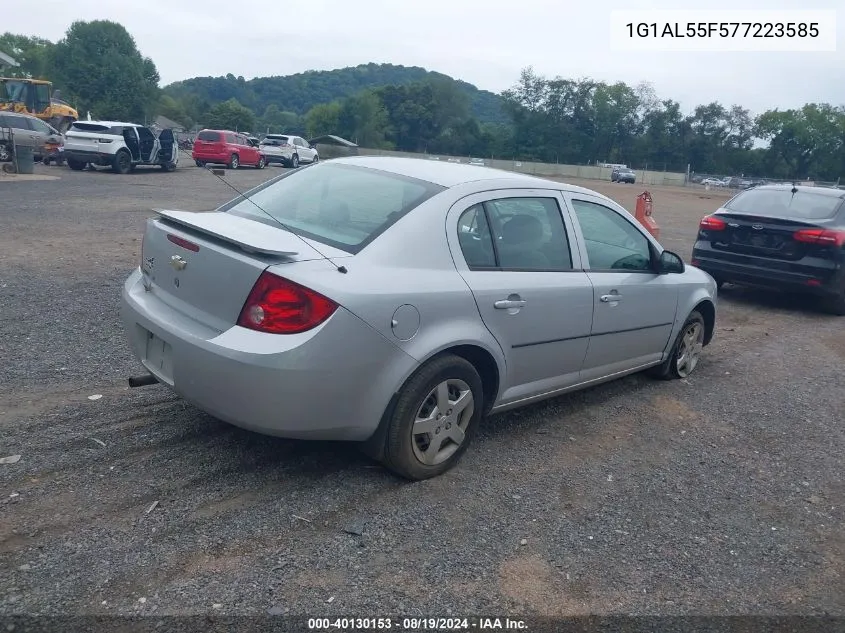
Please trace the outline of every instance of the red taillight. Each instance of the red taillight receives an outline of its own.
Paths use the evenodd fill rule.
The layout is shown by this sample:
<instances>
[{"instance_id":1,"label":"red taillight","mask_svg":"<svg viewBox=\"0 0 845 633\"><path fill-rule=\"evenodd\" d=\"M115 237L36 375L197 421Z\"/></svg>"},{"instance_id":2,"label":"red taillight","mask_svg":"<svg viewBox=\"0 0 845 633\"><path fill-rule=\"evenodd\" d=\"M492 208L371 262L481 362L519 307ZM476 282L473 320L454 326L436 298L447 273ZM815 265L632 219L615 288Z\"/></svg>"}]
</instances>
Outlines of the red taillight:
<instances>
[{"instance_id":1,"label":"red taillight","mask_svg":"<svg viewBox=\"0 0 845 633\"><path fill-rule=\"evenodd\" d=\"M286 279L265 271L256 282L243 307L238 320L239 326L263 332L281 334L293 334L310 330L326 320L336 311L338 305L321 294Z\"/></svg>"},{"instance_id":2,"label":"red taillight","mask_svg":"<svg viewBox=\"0 0 845 633\"><path fill-rule=\"evenodd\" d=\"M713 215L709 215L702 218L699 226L700 230L711 231L720 231L725 229L727 225L725 221Z\"/></svg>"},{"instance_id":3,"label":"red taillight","mask_svg":"<svg viewBox=\"0 0 845 633\"><path fill-rule=\"evenodd\" d=\"M200 250L200 246L183 238L172 234L168 234L167 239L171 242L177 245L193 252L197 252Z\"/></svg>"},{"instance_id":4,"label":"red taillight","mask_svg":"<svg viewBox=\"0 0 845 633\"><path fill-rule=\"evenodd\" d=\"M796 241L823 246L829 246L842 247L845 243L845 231L841 230L811 229L803 229L794 233L793 237Z\"/></svg>"}]
</instances>

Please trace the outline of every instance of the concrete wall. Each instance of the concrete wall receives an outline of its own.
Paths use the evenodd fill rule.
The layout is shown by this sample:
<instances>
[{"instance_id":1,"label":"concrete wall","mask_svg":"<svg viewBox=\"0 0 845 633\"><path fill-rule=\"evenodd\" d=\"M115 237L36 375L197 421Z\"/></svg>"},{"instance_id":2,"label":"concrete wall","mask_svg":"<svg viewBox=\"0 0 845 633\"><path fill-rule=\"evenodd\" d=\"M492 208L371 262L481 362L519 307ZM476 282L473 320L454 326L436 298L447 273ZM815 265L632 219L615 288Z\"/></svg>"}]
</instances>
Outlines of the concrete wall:
<instances>
[{"instance_id":1,"label":"concrete wall","mask_svg":"<svg viewBox=\"0 0 845 633\"><path fill-rule=\"evenodd\" d=\"M484 159L487 166L499 169L543 177L592 179L609 181L612 169L595 166L587 166L556 164L519 161ZM638 184L655 185L684 186L685 182L685 173L635 170ZM364 148L359 148L359 155L374 155L419 158L427 158L423 154ZM450 158L459 158L463 164L469 161L466 157L452 157L445 155L439 155L440 161L446 161Z\"/></svg>"}]
</instances>

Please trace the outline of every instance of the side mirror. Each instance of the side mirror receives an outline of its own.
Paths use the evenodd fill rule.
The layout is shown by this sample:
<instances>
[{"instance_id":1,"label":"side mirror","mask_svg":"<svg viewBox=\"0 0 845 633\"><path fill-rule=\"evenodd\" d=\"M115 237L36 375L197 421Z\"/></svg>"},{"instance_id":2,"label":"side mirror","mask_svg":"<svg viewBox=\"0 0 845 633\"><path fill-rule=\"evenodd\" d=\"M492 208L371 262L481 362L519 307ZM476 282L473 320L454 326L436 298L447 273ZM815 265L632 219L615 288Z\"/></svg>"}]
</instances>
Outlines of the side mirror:
<instances>
[{"instance_id":1,"label":"side mirror","mask_svg":"<svg viewBox=\"0 0 845 633\"><path fill-rule=\"evenodd\" d=\"M661 254L658 263L658 271L660 274L683 273L685 270L685 264L680 256L670 251L664 250Z\"/></svg>"}]
</instances>

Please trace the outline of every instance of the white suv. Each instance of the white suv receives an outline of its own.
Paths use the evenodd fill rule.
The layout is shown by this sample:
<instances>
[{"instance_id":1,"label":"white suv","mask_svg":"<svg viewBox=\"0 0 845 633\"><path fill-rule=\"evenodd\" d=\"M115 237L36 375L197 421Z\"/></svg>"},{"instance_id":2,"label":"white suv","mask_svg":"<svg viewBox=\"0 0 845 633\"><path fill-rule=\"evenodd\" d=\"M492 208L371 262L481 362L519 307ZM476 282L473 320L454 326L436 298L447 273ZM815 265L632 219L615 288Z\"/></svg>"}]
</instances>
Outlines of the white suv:
<instances>
[{"instance_id":1,"label":"white suv","mask_svg":"<svg viewBox=\"0 0 845 633\"><path fill-rule=\"evenodd\" d=\"M286 166L295 168L304 163L315 163L319 161L318 151L301 137L284 134L267 134L261 141L260 148L266 157L268 164L273 162L282 164Z\"/></svg>"},{"instance_id":2,"label":"white suv","mask_svg":"<svg viewBox=\"0 0 845 633\"><path fill-rule=\"evenodd\" d=\"M161 166L164 171L173 171L178 164L179 150L172 130L166 128L158 136L149 128L138 124L107 121L77 121L71 126L66 135L63 154L68 165L73 170L83 170L88 164L111 167L114 172L124 174L131 172L139 165Z\"/></svg>"}]
</instances>

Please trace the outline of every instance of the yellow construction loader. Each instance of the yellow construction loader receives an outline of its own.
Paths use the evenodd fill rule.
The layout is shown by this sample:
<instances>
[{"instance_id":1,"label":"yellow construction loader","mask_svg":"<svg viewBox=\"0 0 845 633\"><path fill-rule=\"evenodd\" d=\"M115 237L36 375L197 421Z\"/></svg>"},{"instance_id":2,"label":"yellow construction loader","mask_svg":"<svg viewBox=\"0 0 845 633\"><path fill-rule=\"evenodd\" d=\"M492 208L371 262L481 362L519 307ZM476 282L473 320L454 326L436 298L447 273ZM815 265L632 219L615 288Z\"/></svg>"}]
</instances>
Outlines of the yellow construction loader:
<instances>
[{"instance_id":1,"label":"yellow construction loader","mask_svg":"<svg viewBox=\"0 0 845 633\"><path fill-rule=\"evenodd\" d=\"M58 91L54 95L51 82L42 80L19 78L0 78L0 111L9 111L30 114L46 122L64 134L67 130L78 118L78 112L70 105L59 98Z\"/></svg>"}]
</instances>

